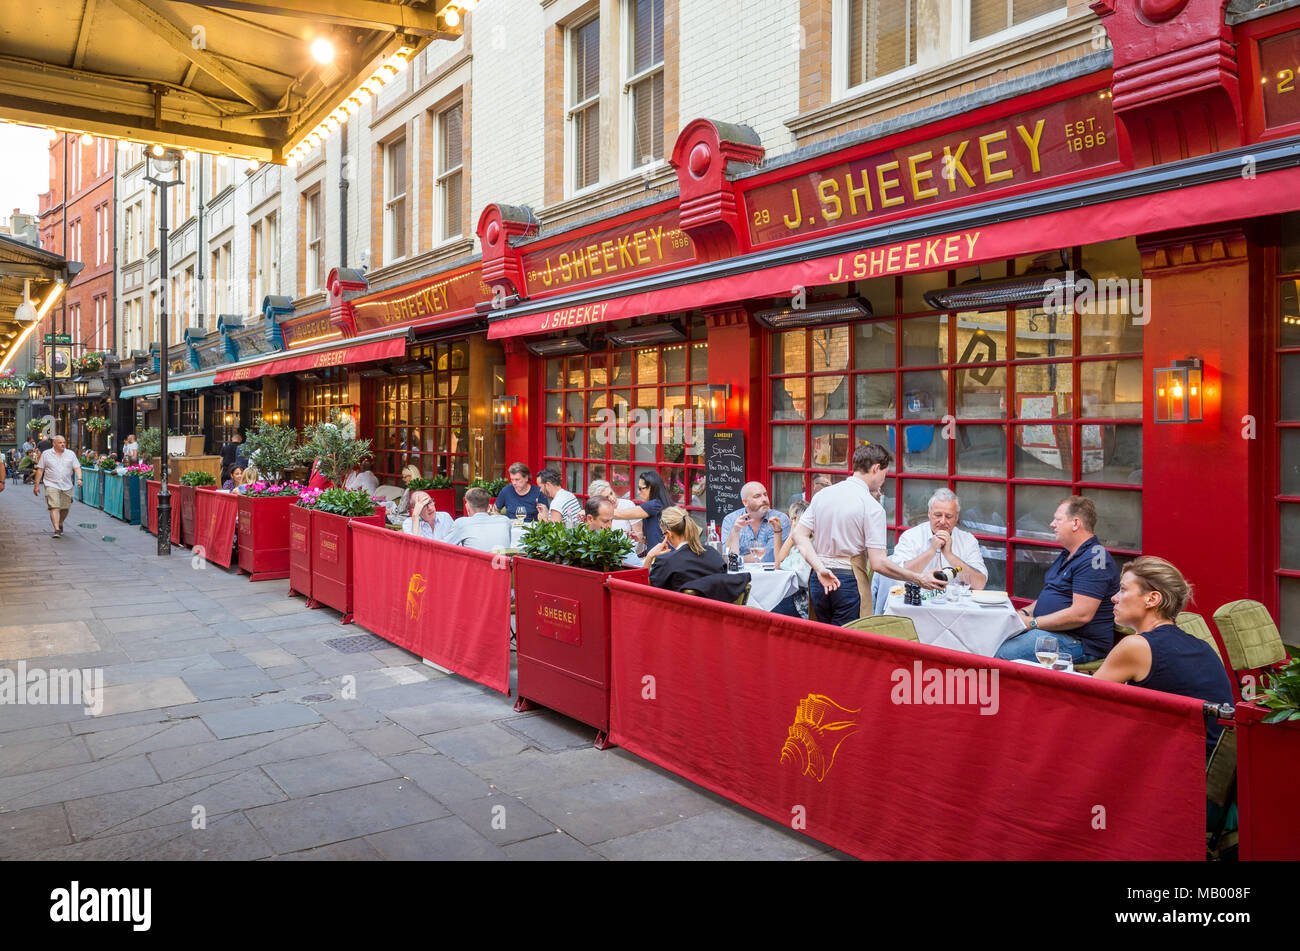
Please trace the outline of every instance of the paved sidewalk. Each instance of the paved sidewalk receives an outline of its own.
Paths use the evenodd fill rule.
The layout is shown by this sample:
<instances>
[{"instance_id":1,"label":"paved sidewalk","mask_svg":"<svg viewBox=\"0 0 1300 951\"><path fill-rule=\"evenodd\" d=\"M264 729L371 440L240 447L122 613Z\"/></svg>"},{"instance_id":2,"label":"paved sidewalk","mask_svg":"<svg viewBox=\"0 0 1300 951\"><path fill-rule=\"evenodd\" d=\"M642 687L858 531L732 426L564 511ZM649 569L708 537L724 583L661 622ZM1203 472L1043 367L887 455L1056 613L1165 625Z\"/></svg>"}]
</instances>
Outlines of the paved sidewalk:
<instances>
[{"instance_id":1,"label":"paved sidewalk","mask_svg":"<svg viewBox=\"0 0 1300 951\"><path fill-rule=\"evenodd\" d=\"M592 749L593 730L547 711L517 714L512 700L457 676L446 676L325 609L307 611L303 599L287 597L287 581L257 582L197 560L185 548L159 559L154 537L82 504L74 502L62 539L53 539L43 502L11 481L0 495L0 667L102 669L105 710L92 718L78 705L0 705L0 859L824 859L844 856L621 751ZM356 699L342 699L347 678L354 678Z\"/></svg>"}]
</instances>

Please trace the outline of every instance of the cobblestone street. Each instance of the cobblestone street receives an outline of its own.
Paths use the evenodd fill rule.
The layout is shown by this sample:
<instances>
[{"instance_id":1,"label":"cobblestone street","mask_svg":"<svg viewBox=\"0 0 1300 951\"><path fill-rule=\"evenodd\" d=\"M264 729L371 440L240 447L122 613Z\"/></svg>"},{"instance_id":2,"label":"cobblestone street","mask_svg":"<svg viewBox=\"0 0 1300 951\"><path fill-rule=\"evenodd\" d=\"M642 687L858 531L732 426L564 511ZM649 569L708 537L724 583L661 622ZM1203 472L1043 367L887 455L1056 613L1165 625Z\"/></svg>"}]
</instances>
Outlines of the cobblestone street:
<instances>
[{"instance_id":1,"label":"cobblestone street","mask_svg":"<svg viewBox=\"0 0 1300 951\"><path fill-rule=\"evenodd\" d=\"M75 502L61 539L52 539L43 503L12 481L0 497L0 663L7 667L102 670L103 714L89 717L81 705L0 705L0 859L815 859L843 857L827 847L755 815L618 749L596 751L589 728L548 712L515 713L510 698L423 665L418 658L287 594L287 580L254 583L176 550L160 559L152 535ZM348 676L355 678L355 699L342 699Z\"/></svg>"}]
</instances>

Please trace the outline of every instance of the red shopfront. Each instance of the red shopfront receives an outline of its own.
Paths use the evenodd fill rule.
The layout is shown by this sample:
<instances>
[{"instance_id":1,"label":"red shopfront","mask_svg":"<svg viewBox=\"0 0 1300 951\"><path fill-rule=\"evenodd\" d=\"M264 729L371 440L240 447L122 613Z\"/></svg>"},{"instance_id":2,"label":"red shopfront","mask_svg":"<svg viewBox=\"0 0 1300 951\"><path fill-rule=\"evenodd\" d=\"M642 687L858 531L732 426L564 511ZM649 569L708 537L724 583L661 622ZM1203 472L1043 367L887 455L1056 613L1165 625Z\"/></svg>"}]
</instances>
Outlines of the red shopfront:
<instances>
[{"instance_id":1,"label":"red shopfront","mask_svg":"<svg viewBox=\"0 0 1300 951\"><path fill-rule=\"evenodd\" d=\"M372 439L375 472L382 482L400 484L401 469L415 465L423 476L448 475L461 490L473 478L496 476L502 469L504 429L491 425L491 400L505 388L504 356L499 344L488 343L474 305L487 295L474 264L392 289L370 293L361 273L337 268L330 276L331 309L285 320L281 326L287 350L276 359L224 371L217 381L263 379L263 417L307 427L345 411L356 420L359 437Z\"/></svg>"},{"instance_id":2,"label":"red shopfront","mask_svg":"<svg viewBox=\"0 0 1300 951\"><path fill-rule=\"evenodd\" d=\"M747 474L767 484L777 505L807 490L818 471L844 476L853 445L863 440L891 444L899 463L887 489L893 534L923 519L928 496L941 485L959 492L964 522L980 539L995 583L1032 599L1056 550L1047 523L1058 499L1078 492L1098 501L1100 538L1123 560L1141 552L1168 556L1190 576L1202 614L1236 598L1255 598L1273 609L1289 642L1300 627L1300 560L1284 528L1300 517L1300 397L1290 363L1299 362L1300 182L1300 117L1282 109L1260 70L1295 52L1300 20L1275 16L1239 30L1240 73L1195 91L1133 85L1143 56L1171 56L1214 23L1197 21L1169 50L1144 47L1138 25L1123 10L1107 21L1121 66L840 151L758 168L762 147L747 130L697 119L683 130L673 154L681 194L673 200L565 235L538 238L504 206L489 206L480 222L485 281L509 301L488 331L507 345L507 392L520 397L508 458L559 464L575 492L593 477L654 464L688 504L702 502L692 465L643 447L590 449L598 411L629 398L634 408L690 405L692 383L730 387L725 426L745 429ZM1158 372L1192 356L1203 365L1200 421L1156 421L1166 404ZM691 252L624 265L627 241L663 223ZM614 340L654 339L659 327L670 342L620 347ZM675 344L691 348L680 370L664 350Z\"/></svg>"}]
</instances>

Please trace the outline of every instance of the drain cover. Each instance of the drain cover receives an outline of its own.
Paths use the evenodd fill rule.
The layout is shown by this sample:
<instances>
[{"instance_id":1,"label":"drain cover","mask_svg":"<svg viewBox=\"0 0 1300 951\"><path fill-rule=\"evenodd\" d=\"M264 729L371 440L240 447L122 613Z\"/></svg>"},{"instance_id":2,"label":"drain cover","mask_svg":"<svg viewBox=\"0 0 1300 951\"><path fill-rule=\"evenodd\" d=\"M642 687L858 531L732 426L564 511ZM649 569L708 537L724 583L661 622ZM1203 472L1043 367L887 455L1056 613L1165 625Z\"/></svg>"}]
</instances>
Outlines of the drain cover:
<instances>
[{"instance_id":1,"label":"drain cover","mask_svg":"<svg viewBox=\"0 0 1300 951\"><path fill-rule=\"evenodd\" d=\"M321 693L323 694L313 694L307 695L301 698L301 701L305 703L312 703L328 701L333 699L331 694Z\"/></svg>"},{"instance_id":2,"label":"drain cover","mask_svg":"<svg viewBox=\"0 0 1300 951\"><path fill-rule=\"evenodd\" d=\"M79 527L87 529L92 529L96 528L96 523L79 523Z\"/></svg>"},{"instance_id":3,"label":"drain cover","mask_svg":"<svg viewBox=\"0 0 1300 951\"><path fill-rule=\"evenodd\" d=\"M115 542L115 536L102 536L102 540L106 542Z\"/></svg>"},{"instance_id":4,"label":"drain cover","mask_svg":"<svg viewBox=\"0 0 1300 951\"><path fill-rule=\"evenodd\" d=\"M335 651L346 654L351 654L380 649L392 646L386 641L371 634L364 634L327 640L323 642Z\"/></svg>"}]
</instances>

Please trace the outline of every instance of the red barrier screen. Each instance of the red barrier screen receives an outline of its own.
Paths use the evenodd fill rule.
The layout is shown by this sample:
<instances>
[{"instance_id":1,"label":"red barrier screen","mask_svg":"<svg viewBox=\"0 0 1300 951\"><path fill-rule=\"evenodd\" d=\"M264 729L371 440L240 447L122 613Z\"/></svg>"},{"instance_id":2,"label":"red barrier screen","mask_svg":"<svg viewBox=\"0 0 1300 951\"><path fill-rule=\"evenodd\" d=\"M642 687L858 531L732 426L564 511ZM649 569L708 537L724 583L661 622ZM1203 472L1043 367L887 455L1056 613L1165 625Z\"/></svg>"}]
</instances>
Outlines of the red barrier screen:
<instances>
[{"instance_id":1,"label":"red barrier screen","mask_svg":"<svg viewBox=\"0 0 1300 951\"><path fill-rule=\"evenodd\" d=\"M856 856L873 859L1141 859L1198 860L1204 857L1204 730L1200 701L764 613L610 579L613 622L611 739L619 746L773 819Z\"/></svg>"},{"instance_id":2,"label":"red barrier screen","mask_svg":"<svg viewBox=\"0 0 1300 951\"><path fill-rule=\"evenodd\" d=\"M203 556L208 560L223 567L231 567L237 515L237 498L234 494L206 488L198 488L196 492L196 534L195 547L203 549Z\"/></svg>"},{"instance_id":3,"label":"red barrier screen","mask_svg":"<svg viewBox=\"0 0 1300 951\"><path fill-rule=\"evenodd\" d=\"M353 559L353 601L355 621L372 632L432 662L508 695L509 691L511 571L501 557L407 535L376 526L354 523L352 529Z\"/></svg>"}]
</instances>

